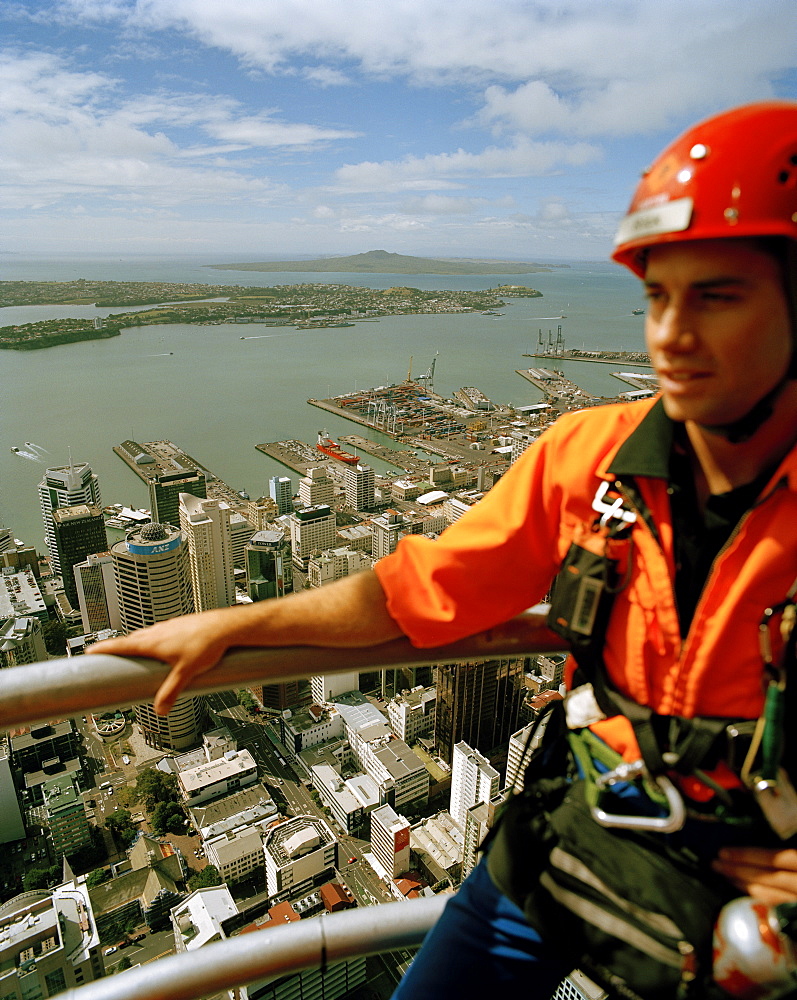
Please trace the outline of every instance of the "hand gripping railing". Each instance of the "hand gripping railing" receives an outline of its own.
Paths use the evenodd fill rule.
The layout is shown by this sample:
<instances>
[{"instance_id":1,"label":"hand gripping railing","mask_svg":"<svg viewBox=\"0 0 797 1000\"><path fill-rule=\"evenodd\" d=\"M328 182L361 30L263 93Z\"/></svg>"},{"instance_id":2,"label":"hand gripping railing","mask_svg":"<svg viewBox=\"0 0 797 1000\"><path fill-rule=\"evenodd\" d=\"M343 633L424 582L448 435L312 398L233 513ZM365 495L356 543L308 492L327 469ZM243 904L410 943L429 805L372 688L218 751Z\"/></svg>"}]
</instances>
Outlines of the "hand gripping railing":
<instances>
[{"instance_id":1,"label":"hand gripping railing","mask_svg":"<svg viewBox=\"0 0 797 1000\"><path fill-rule=\"evenodd\" d=\"M404 638L375 646L341 649L325 647L234 648L212 670L193 679L185 691L195 694L232 689L258 682L275 683L321 674L404 666L521 655L565 649L563 641L547 629L543 615L527 612L495 628L445 646L417 650ZM0 670L0 729L101 711L140 702L151 701L169 669L159 661L95 654L62 658Z\"/></svg>"},{"instance_id":2,"label":"hand gripping railing","mask_svg":"<svg viewBox=\"0 0 797 1000\"><path fill-rule=\"evenodd\" d=\"M354 957L418 946L439 915L448 896L351 910L268 929L208 945L196 951L172 956L87 984L59 995L70 1000L192 1000L256 980L265 980ZM316 674L517 656L565 649L562 640L546 629L544 616L528 612L500 626L446 646L417 650L405 638L373 647L346 649L322 647L241 648L230 651L213 670L194 679L186 690L193 693L227 690L257 682L278 683ZM169 670L165 664L98 654L59 659L0 670L0 729L94 712L151 700Z\"/></svg>"}]
</instances>

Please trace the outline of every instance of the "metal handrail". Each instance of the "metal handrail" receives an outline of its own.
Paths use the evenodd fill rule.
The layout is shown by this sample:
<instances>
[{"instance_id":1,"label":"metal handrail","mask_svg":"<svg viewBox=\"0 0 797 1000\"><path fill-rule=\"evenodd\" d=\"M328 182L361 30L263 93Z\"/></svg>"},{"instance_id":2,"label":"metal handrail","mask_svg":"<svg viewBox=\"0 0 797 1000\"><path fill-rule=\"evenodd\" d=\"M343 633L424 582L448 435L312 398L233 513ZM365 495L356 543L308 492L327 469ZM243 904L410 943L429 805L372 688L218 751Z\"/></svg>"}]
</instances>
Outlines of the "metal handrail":
<instances>
[{"instance_id":1,"label":"metal handrail","mask_svg":"<svg viewBox=\"0 0 797 1000\"><path fill-rule=\"evenodd\" d=\"M405 638L375 646L342 649L325 647L236 648L228 652L213 670L193 678L185 693L220 691L262 682L273 683L305 678L310 675L521 655L566 649L563 640L547 629L543 615L527 612L501 625L449 645L423 649L414 648ZM160 661L93 654L13 667L0 671L0 729L79 715L88 711L99 712L140 702L151 701L169 669Z\"/></svg>"},{"instance_id":2,"label":"metal handrail","mask_svg":"<svg viewBox=\"0 0 797 1000\"><path fill-rule=\"evenodd\" d=\"M322 967L349 958L417 947L441 913L449 894L426 899L389 903L311 918L210 944L196 950L164 958L58 994L62 1000L192 1000L256 981L273 979L307 969Z\"/></svg>"}]
</instances>

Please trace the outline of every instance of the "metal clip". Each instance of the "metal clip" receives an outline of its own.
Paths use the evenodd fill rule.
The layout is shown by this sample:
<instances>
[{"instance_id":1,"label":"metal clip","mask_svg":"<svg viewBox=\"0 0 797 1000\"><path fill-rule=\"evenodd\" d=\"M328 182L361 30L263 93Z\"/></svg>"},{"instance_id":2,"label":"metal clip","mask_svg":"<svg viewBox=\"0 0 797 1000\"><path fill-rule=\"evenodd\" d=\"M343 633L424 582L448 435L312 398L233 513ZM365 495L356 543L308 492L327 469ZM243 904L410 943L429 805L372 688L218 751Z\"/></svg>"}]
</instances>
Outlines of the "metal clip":
<instances>
[{"instance_id":1,"label":"metal clip","mask_svg":"<svg viewBox=\"0 0 797 1000\"><path fill-rule=\"evenodd\" d=\"M611 503L604 502L604 498L611 487L609 481L602 481L598 488L592 501L592 509L602 515L600 523L603 528L613 518L619 519L628 523L635 523L637 516L634 512L623 508L624 499L620 496Z\"/></svg>"},{"instance_id":2,"label":"metal clip","mask_svg":"<svg viewBox=\"0 0 797 1000\"><path fill-rule=\"evenodd\" d=\"M664 833L676 832L683 827L686 817L686 809L682 796L671 780L663 775L659 775L655 780L651 778L664 794L670 813L664 816L638 816L606 813L598 804L591 807L592 817L600 826L653 831ZM614 770L598 775L595 779L595 784L599 791L618 782L626 782L648 773L642 759L632 762L622 762Z\"/></svg>"}]
</instances>

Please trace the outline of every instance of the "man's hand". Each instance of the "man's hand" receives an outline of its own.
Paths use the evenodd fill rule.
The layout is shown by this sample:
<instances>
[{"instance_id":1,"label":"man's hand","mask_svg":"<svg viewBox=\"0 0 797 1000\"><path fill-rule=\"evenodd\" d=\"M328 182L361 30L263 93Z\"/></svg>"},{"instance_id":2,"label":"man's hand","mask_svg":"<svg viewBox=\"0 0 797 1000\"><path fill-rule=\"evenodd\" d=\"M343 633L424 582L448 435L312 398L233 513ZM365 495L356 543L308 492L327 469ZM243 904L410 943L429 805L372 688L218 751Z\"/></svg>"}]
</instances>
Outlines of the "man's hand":
<instances>
[{"instance_id":1,"label":"man's hand","mask_svg":"<svg viewBox=\"0 0 797 1000\"><path fill-rule=\"evenodd\" d=\"M723 848L712 865L713 869L733 883L741 892L771 905L797 901L797 849L771 849L751 847Z\"/></svg>"},{"instance_id":2,"label":"man's hand","mask_svg":"<svg viewBox=\"0 0 797 1000\"><path fill-rule=\"evenodd\" d=\"M229 648L231 631L228 625L230 614L235 609L223 609L171 619L134 632L126 636L107 640L92 646L89 652L131 657L144 657L163 661L171 666L172 670L157 692L154 704L156 712L161 715L168 714L181 691L192 678L211 669Z\"/></svg>"}]
</instances>

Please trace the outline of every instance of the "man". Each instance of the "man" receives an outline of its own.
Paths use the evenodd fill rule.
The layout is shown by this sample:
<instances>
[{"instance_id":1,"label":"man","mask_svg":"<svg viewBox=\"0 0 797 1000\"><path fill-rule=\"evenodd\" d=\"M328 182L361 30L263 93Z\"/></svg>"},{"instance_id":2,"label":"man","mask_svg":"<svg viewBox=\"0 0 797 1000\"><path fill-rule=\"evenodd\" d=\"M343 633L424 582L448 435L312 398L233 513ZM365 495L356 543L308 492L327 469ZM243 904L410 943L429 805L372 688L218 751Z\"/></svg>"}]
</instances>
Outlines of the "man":
<instances>
[{"instance_id":1,"label":"man","mask_svg":"<svg viewBox=\"0 0 797 1000\"><path fill-rule=\"evenodd\" d=\"M595 696L572 726L587 727L600 744L629 762L644 756L650 774L664 776L664 756L676 753L681 774L670 776L690 804L711 813L712 803L742 791L742 779L719 751L708 767L699 755L687 769L688 744L701 720L754 720L763 714L765 670L760 645L762 614L781 605L797 577L797 365L795 343L797 232L797 104L773 102L733 110L696 126L670 146L644 176L621 228L614 257L642 277L649 298L645 337L662 394L657 400L594 409L564 416L512 468L479 504L435 542L410 537L375 569L313 593L180 619L95 647L97 651L161 659L173 665L155 706L165 713L189 678L213 665L230 645L371 645L405 634L418 646L437 646L504 621L540 600L561 568L551 624L571 637L579 667L593 683ZM474 995L498 984L546 998L569 966L525 920L522 910L496 887L512 890L491 854L491 868L481 864L442 918L399 990L404 997ZM773 821L783 837L728 835L717 808L693 836L698 845L719 829L706 856L739 891L769 902L797 899L797 852L788 845L797 816L796 807ZM646 719L631 725L641 706L660 719L687 720L668 743L647 740ZM769 787L788 793L788 779L778 774ZM783 645L777 629L773 631L773 658ZM569 606L567 583L579 581Z\"/></svg>"}]
</instances>

